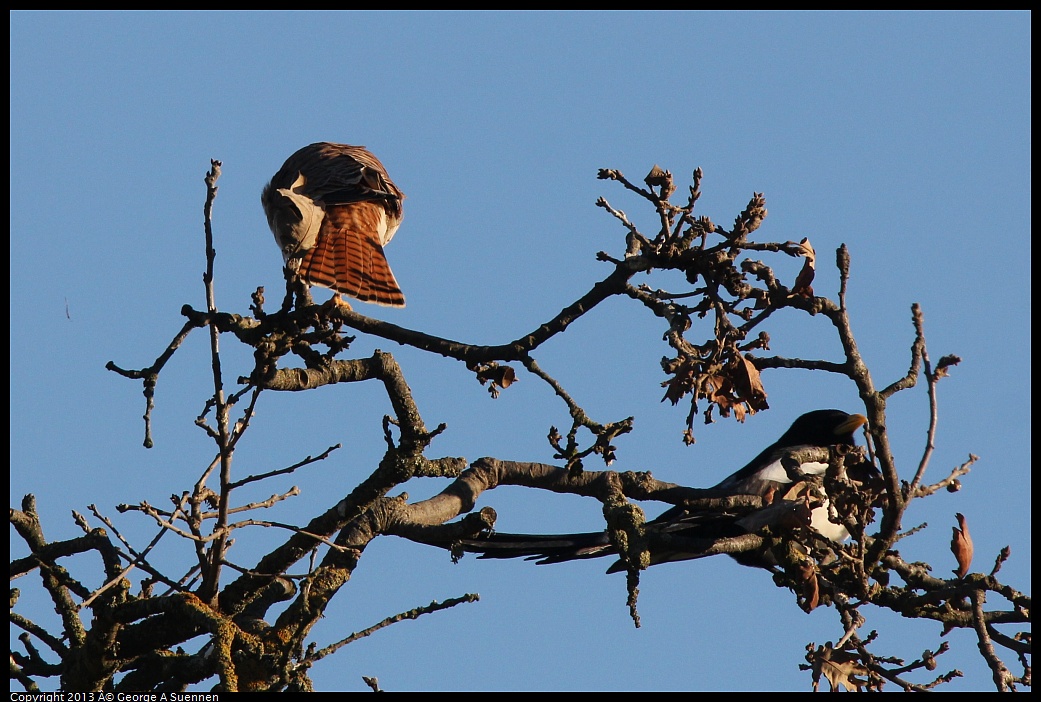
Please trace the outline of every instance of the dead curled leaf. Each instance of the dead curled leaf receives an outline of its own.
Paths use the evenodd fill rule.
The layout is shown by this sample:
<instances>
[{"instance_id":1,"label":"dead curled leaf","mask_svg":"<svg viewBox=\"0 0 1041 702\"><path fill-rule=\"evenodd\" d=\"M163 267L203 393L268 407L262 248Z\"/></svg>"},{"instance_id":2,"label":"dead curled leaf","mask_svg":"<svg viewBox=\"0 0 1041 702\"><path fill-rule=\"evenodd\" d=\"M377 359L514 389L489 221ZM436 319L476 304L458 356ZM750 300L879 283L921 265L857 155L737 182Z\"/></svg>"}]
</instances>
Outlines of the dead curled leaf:
<instances>
[{"instance_id":1,"label":"dead curled leaf","mask_svg":"<svg viewBox=\"0 0 1041 702\"><path fill-rule=\"evenodd\" d=\"M761 381L759 372L751 362L740 353L735 353L730 362L722 369L722 373L709 377L706 382L708 399L719 407L722 416L727 417L733 410L736 420L743 422L746 415L769 408L766 398L766 391Z\"/></svg>"},{"instance_id":2,"label":"dead curled leaf","mask_svg":"<svg viewBox=\"0 0 1041 702\"><path fill-rule=\"evenodd\" d=\"M683 355L673 359L662 359L662 369L671 377L660 384L667 389L661 401L668 400L675 405L688 393L694 393L695 408L698 399L703 398L718 407L721 416L728 417L733 413L736 419L743 422L746 416L768 408L767 395L758 370L752 362L736 349L728 348L723 363L711 364L691 356Z\"/></svg>"},{"instance_id":3,"label":"dead curled leaf","mask_svg":"<svg viewBox=\"0 0 1041 702\"><path fill-rule=\"evenodd\" d=\"M515 371L511 366L505 365L501 366L493 361L487 364L479 364L468 366L470 370L474 371L479 382L483 385L490 383L489 390L493 398L498 396L499 388L505 389L509 387L512 383L516 382L516 375Z\"/></svg>"},{"instance_id":4,"label":"dead curled leaf","mask_svg":"<svg viewBox=\"0 0 1041 702\"><path fill-rule=\"evenodd\" d=\"M798 255L804 256L804 263L792 289L792 294L808 298L813 296L813 290L811 286L815 273L815 252L808 238L804 238L797 247Z\"/></svg>"},{"instance_id":5,"label":"dead curled leaf","mask_svg":"<svg viewBox=\"0 0 1041 702\"><path fill-rule=\"evenodd\" d=\"M958 578L964 578L968 572L973 558L973 546L966 519L960 512L955 515L960 526L952 528L951 550L957 560L958 568L952 571Z\"/></svg>"},{"instance_id":6,"label":"dead curled leaf","mask_svg":"<svg viewBox=\"0 0 1041 702\"><path fill-rule=\"evenodd\" d=\"M694 360L689 358L668 360L663 359L663 370L672 375L669 380L662 382L661 386L667 389L662 401L668 399L673 405L677 404L682 397L692 390L698 366Z\"/></svg>"},{"instance_id":7,"label":"dead curled leaf","mask_svg":"<svg viewBox=\"0 0 1041 702\"><path fill-rule=\"evenodd\" d=\"M710 401L719 407L721 416L728 417L732 411L739 422L743 422L746 415L746 408L739 398L735 396L733 385L729 377L722 375L715 375L706 379L705 387L708 391L706 395Z\"/></svg>"},{"instance_id":8,"label":"dead curled leaf","mask_svg":"<svg viewBox=\"0 0 1041 702\"><path fill-rule=\"evenodd\" d=\"M736 393L739 399L748 404L753 412L769 408L766 399L766 392L761 380L759 370L743 355L738 353L733 364L732 377Z\"/></svg>"},{"instance_id":9,"label":"dead curled leaf","mask_svg":"<svg viewBox=\"0 0 1041 702\"><path fill-rule=\"evenodd\" d=\"M820 604L820 593L818 580L815 566L809 562L805 562L799 566L798 575L801 593L803 597L802 607L807 613L812 611Z\"/></svg>"},{"instance_id":10,"label":"dead curled leaf","mask_svg":"<svg viewBox=\"0 0 1041 702\"><path fill-rule=\"evenodd\" d=\"M817 647L807 654L807 659L811 664L814 678L813 691L817 691L821 674L828 680L831 692L837 692L841 688L847 691L855 690L859 692L868 682L854 676L866 675L869 670L859 663L859 659L856 653L839 649L834 649L830 642L822 646Z\"/></svg>"}]
</instances>

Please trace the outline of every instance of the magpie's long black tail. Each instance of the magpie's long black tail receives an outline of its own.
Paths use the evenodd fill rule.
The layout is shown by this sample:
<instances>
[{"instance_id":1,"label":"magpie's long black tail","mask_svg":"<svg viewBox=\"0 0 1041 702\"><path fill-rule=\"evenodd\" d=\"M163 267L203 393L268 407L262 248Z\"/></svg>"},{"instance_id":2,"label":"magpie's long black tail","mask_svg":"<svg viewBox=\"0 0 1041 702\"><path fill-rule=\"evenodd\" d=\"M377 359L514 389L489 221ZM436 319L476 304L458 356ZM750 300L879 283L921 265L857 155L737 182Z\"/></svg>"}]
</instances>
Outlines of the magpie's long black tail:
<instances>
[{"instance_id":1,"label":"magpie's long black tail","mask_svg":"<svg viewBox=\"0 0 1041 702\"><path fill-rule=\"evenodd\" d=\"M697 559L723 552L717 548L720 542L747 533L737 522L737 515L729 513L690 514L683 510L670 510L647 524L646 534L650 551L650 564ZM619 555L616 547L610 542L607 532L544 535L495 533L480 538L459 540L453 546L467 552L477 553L481 559L526 558L540 565ZM625 564L618 559L606 572L611 573L625 571Z\"/></svg>"},{"instance_id":2,"label":"magpie's long black tail","mask_svg":"<svg viewBox=\"0 0 1041 702\"><path fill-rule=\"evenodd\" d=\"M497 533L478 539L469 539L458 542L465 551L481 554L477 558L501 559L522 557L528 560L535 560L539 565L606 556L616 554L615 549L610 543L606 532L551 535L536 535Z\"/></svg>"},{"instance_id":3,"label":"magpie's long black tail","mask_svg":"<svg viewBox=\"0 0 1041 702\"><path fill-rule=\"evenodd\" d=\"M478 559L497 559L522 558L535 561L539 565L613 556L617 558L618 552L610 542L606 532L550 535L540 535L497 533L478 539L469 539L456 542L465 551L479 554ZM688 538L683 541L693 549L678 548L653 549L650 558L651 564L700 558L709 555L705 549L712 545L714 539L708 538ZM607 573L624 572L626 566L619 558L607 569Z\"/></svg>"}]
</instances>

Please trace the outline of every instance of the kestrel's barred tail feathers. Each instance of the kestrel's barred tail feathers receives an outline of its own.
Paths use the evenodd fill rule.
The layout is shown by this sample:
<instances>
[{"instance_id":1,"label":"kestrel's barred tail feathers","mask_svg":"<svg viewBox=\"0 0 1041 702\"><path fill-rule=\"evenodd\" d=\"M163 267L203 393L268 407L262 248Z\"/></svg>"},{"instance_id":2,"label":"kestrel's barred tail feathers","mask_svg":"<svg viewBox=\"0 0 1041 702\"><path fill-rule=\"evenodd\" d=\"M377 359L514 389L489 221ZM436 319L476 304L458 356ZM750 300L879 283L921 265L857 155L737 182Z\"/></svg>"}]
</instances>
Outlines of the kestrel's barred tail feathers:
<instances>
[{"instance_id":1,"label":"kestrel's barred tail feathers","mask_svg":"<svg viewBox=\"0 0 1041 702\"><path fill-rule=\"evenodd\" d=\"M386 306L401 307L405 306L405 298L391 270L379 241L383 214L381 206L374 203L357 203L351 206L329 207L315 246L304 255L298 275L309 284L326 287L360 300Z\"/></svg>"}]
</instances>

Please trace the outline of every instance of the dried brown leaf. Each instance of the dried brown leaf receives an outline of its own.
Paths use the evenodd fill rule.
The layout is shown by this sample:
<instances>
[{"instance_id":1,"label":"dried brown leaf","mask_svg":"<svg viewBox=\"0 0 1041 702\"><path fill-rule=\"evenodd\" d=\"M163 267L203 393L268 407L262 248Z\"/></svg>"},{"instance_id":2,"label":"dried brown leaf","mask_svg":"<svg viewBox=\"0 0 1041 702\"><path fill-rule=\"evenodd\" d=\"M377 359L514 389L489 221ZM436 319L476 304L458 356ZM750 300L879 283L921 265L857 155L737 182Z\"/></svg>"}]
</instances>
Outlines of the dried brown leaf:
<instances>
[{"instance_id":1,"label":"dried brown leaf","mask_svg":"<svg viewBox=\"0 0 1041 702\"><path fill-rule=\"evenodd\" d=\"M671 374L672 378L661 383L666 388L666 392L661 401L668 399L675 406L684 395L690 392L693 388L696 371L696 364L689 359L685 358L677 362L675 361L663 365L666 372Z\"/></svg>"},{"instance_id":2,"label":"dried brown leaf","mask_svg":"<svg viewBox=\"0 0 1041 702\"><path fill-rule=\"evenodd\" d=\"M506 389L517 380L515 371L511 366L505 365L500 366L497 362L491 362L487 364L477 364L469 366L470 370L474 371L478 380L482 385L489 384L489 391L494 399L499 393L499 388Z\"/></svg>"},{"instance_id":3,"label":"dried brown leaf","mask_svg":"<svg viewBox=\"0 0 1041 702\"><path fill-rule=\"evenodd\" d=\"M766 399L767 395L758 370L744 355L737 353L732 372L733 384L739 400L747 403L752 412L768 409Z\"/></svg>"},{"instance_id":4,"label":"dried brown leaf","mask_svg":"<svg viewBox=\"0 0 1041 702\"><path fill-rule=\"evenodd\" d=\"M798 247L799 255L804 256L804 263L802 268L796 279L795 283L792 290L792 294L808 298L813 296L813 290L811 285L815 274L815 252L808 238L804 238L800 243Z\"/></svg>"},{"instance_id":5,"label":"dried brown leaf","mask_svg":"<svg viewBox=\"0 0 1041 702\"><path fill-rule=\"evenodd\" d=\"M866 675L868 670L858 662L856 654L842 650L835 650L830 643L818 648L813 662L815 670L819 670L828 681L832 692L838 692L840 687L847 691L855 690L860 692L867 682L853 676L858 675Z\"/></svg>"},{"instance_id":6,"label":"dried brown leaf","mask_svg":"<svg viewBox=\"0 0 1041 702\"><path fill-rule=\"evenodd\" d=\"M719 408L721 417L729 417L732 411L739 422L743 422L747 413L746 407L742 403L740 398L735 396L733 384L730 377L722 375L715 375L708 378L705 383L708 399Z\"/></svg>"},{"instance_id":7,"label":"dried brown leaf","mask_svg":"<svg viewBox=\"0 0 1041 702\"><path fill-rule=\"evenodd\" d=\"M819 585L815 566L811 563L807 562L799 565L798 578L803 599L802 607L807 613L812 611L820 604L820 596Z\"/></svg>"},{"instance_id":8,"label":"dried brown leaf","mask_svg":"<svg viewBox=\"0 0 1041 702\"><path fill-rule=\"evenodd\" d=\"M960 527L952 527L952 533L951 550L957 560L958 568L952 571L958 578L964 578L970 568L973 556L973 546L966 519L961 513L957 513L956 516Z\"/></svg>"},{"instance_id":9,"label":"dried brown leaf","mask_svg":"<svg viewBox=\"0 0 1041 702\"><path fill-rule=\"evenodd\" d=\"M504 389L509 387L512 383L516 381L516 374L514 370L511 366L503 366L501 372L495 382L496 382Z\"/></svg>"}]
</instances>

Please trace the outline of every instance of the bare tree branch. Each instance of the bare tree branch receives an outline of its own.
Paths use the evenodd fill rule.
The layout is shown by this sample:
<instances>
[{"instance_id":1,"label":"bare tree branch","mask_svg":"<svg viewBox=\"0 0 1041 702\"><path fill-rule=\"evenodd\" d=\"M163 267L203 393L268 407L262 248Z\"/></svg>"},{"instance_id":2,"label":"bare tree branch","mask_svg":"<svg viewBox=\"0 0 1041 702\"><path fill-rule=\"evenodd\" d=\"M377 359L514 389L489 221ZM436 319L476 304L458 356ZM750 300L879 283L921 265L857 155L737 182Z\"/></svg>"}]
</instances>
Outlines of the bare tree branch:
<instances>
[{"instance_id":1,"label":"bare tree branch","mask_svg":"<svg viewBox=\"0 0 1041 702\"><path fill-rule=\"evenodd\" d=\"M963 674L958 669L936 674L937 660L950 649L945 641L909 661L880 651L877 634L867 626L874 609L972 631L998 691L1030 685L1030 632L1002 633L997 626L1029 625L1032 598L997 578L1011 551L1000 551L989 574L970 572L968 556L960 557L958 578L939 578L928 563L907 562L894 547L927 527L901 527L909 501L959 489L975 455L934 483L924 483L939 427L938 383L960 359L946 354L933 367L926 345L923 310L914 304L907 374L878 389L854 337L848 296L853 258L845 244L836 250L837 302L815 293L824 276L811 241L751 241L767 217L765 196L755 192L728 231L695 212L702 172L696 169L685 201L671 202L678 188L671 172L655 165L639 186L616 170L601 169L598 178L618 183L654 213L650 230L602 197L595 203L621 224L616 252L596 254L611 270L539 326L509 341L491 345L469 344L380 321L336 304L315 305L308 288L289 267L281 307L268 314L262 287L252 293L248 316L219 311L215 302L213 209L221 163L212 160L204 208L206 311L183 305L184 324L149 368L128 371L109 361L108 370L144 383L146 446L152 447L151 420L157 378L194 328L209 330L210 387L195 422L217 445L211 458L164 510L144 501L116 508L127 519L151 518L160 529L143 549L91 504L106 529L94 529L74 511L79 538L47 543L32 495L10 512L11 526L28 551L11 560L11 579L37 572L60 620L59 631L15 612L20 593L11 590L11 625L21 632L11 652L10 678L29 691L39 690L38 681L58 677L66 691L180 691L216 677L216 690L312 690L309 668L339 649L388 625L477 600L473 594L409 610L324 646L307 639L377 537L396 536L461 554L460 543L494 536L496 509L476 506L481 495L503 485L570 494L596 500L605 518L594 555L611 554L626 574L625 605L637 627L640 574L666 549L681 549L690 559L726 554L771 572L774 585L792 591L794 604L807 611L830 606L838 616L837 644L807 645L806 662L814 690L824 677L832 689L933 690ZM582 461L594 454L610 466L636 419L601 421L535 357L546 342L565 334L581 318L615 296L661 326L655 333L669 355L661 359L663 400L684 405L676 439L693 443L695 418L733 417L743 422L768 408L769 370L819 370L848 379L856 388L867 420L867 449L799 447L779 458L791 483L767 494L740 494L658 481L650 472L588 471ZM233 454L250 429L264 391L301 392L330 386L349 394L353 383L372 383L385 394L392 410L382 421L384 453L358 480L314 507L307 522L233 517L257 509L276 509L299 490L270 490L269 497L235 505L233 490L324 462L340 444L281 468L243 476L233 476ZM511 456L431 457L426 454L447 426L430 429L394 355L378 350L366 357L348 357L354 339L347 330L462 362L494 396L512 387L520 368L549 387L569 412L570 428L547 430L555 463L528 462ZM887 420L887 404L897 393L915 389L924 373L929 410L925 447L910 482L902 482ZM771 349L771 332L793 315L822 319L823 336L833 334L842 353L836 358L796 358ZM721 521L727 528L688 536L646 520L640 501L674 504L687 517ZM236 373L241 389L225 391L221 334L247 351L254 365ZM235 530L262 526L266 553L250 562L230 556ZM851 536L840 545L808 527L815 509ZM100 558L103 572L74 577L61 561L87 554ZM405 484L419 478L444 481L437 495L411 502ZM801 259L803 268L790 284L769 265L785 256ZM668 273L667 282L633 283L637 273ZM803 462L828 464L822 476L801 473ZM159 568L158 553L177 551L176 565ZM583 349L582 363L595 363L595 349ZM306 573L288 572L306 558ZM140 583L140 594L130 595L131 580Z\"/></svg>"}]
</instances>

